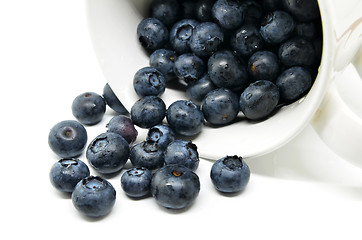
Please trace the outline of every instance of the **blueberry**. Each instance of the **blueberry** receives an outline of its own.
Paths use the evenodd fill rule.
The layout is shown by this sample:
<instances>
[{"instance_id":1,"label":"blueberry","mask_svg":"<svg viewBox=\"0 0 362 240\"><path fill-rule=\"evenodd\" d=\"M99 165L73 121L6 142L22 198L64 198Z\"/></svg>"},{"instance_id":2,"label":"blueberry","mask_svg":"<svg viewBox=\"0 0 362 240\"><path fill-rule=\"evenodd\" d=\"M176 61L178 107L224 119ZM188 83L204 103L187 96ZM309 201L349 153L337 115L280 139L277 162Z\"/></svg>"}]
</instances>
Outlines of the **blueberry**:
<instances>
[{"instance_id":1,"label":"blueberry","mask_svg":"<svg viewBox=\"0 0 362 240\"><path fill-rule=\"evenodd\" d=\"M50 171L49 175L51 183L57 190L63 192L72 193L77 183L84 178L89 176L90 172L88 167L85 163L78 159L72 158L62 159L53 164Z\"/></svg>"},{"instance_id":2,"label":"blueberry","mask_svg":"<svg viewBox=\"0 0 362 240\"><path fill-rule=\"evenodd\" d=\"M283 8L284 9L288 12L292 14L298 21L309 21L317 19L319 16L319 9L317 0L302 0L304 1L298 0L280 0Z\"/></svg>"},{"instance_id":3,"label":"blueberry","mask_svg":"<svg viewBox=\"0 0 362 240\"><path fill-rule=\"evenodd\" d=\"M260 28L260 33L263 38L267 43L272 44L279 44L285 40L290 37L290 36L293 32L295 24L292 16L286 12L277 10L269 13L265 15Z\"/></svg>"},{"instance_id":4,"label":"blueberry","mask_svg":"<svg viewBox=\"0 0 362 240\"><path fill-rule=\"evenodd\" d=\"M243 23L244 19L244 15L243 8L241 5L240 1L236 0L217 0L213 6L212 10L212 14L215 21L217 23L223 28L226 29L234 29L238 27Z\"/></svg>"},{"instance_id":5,"label":"blueberry","mask_svg":"<svg viewBox=\"0 0 362 240\"><path fill-rule=\"evenodd\" d=\"M135 74L133 80L133 84L135 92L141 97L148 96L159 96L163 94L165 90L166 84L166 80L162 73L155 68L153 67L146 67L139 69Z\"/></svg>"},{"instance_id":6,"label":"blueberry","mask_svg":"<svg viewBox=\"0 0 362 240\"><path fill-rule=\"evenodd\" d=\"M253 120L261 120L269 116L277 106L280 97L278 88L275 84L270 81L264 80L258 80L247 87L243 92L240 97L239 104L240 109L244 114L246 118Z\"/></svg>"},{"instance_id":7,"label":"blueberry","mask_svg":"<svg viewBox=\"0 0 362 240\"><path fill-rule=\"evenodd\" d=\"M237 94L226 88L220 88L212 91L207 94L202 102L201 109L206 120L208 122L214 125L225 125L229 124L236 119L239 112L239 99Z\"/></svg>"},{"instance_id":8,"label":"blueberry","mask_svg":"<svg viewBox=\"0 0 362 240\"><path fill-rule=\"evenodd\" d=\"M299 66L295 66L287 69L280 74L276 81L276 85L279 87L280 95L281 99L288 101L294 101L298 99L304 95L311 87L312 83L312 79L311 75L308 70L304 68Z\"/></svg>"},{"instance_id":9,"label":"blueberry","mask_svg":"<svg viewBox=\"0 0 362 240\"><path fill-rule=\"evenodd\" d=\"M174 50L179 54L181 54L191 52L190 45L190 40L192 35L195 28L199 23L199 22L193 19L182 19L173 25L170 31L170 43Z\"/></svg>"},{"instance_id":10,"label":"blueberry","mask_svg":"<svg viewBox=\"0 0 362 240\"><path fill-rule=\"evenodd\" d=\"M246 68L241 60L236 57L230 50L220 50L215 53L209 58L208 63L208 73L211 80L217 87L221 87L228 88L234 91L239 91L245 88L249 82L248 81L248 77L247 73Z\"/></svg>"},{"instance_id":11,"label":"blueberry","mask_svg":"<svg viewBox=\"0 0 362 240\"><path fill-rule=\"evenodd\" d=\"M193 82L197 80L202 77L205 71L205 65L202 59L192 53L186 53L181 55L180 55L175 62L174 67L174 71L179 80L183 81L187 83Z\"/></svg>"},{"instance_id":12,"label":"blueberry","mask_svg":"<svg viewBox=\"0 0 362 240\"><path fill-rule=\"evenodd\" d=\"M249 181L250 177L250 170L248 166L242 158L237 156L227 156L220 159L215 162L214 163L211 169L210 176L213 184L216 189L221 192L226 193L234 193L242 191L247 185Z\"/></svg>"},{"instance_id":13,"label":"blueberry","mask_svg":"<svg viewBox=\"0 0 362 240\"><path fill-rule=\"evenodd\" d=\"M107 126L107 132L111 132L116 133L120 135L130 144L131 144L137 139L138 133L133 122L132 121L129 117L121 115L119 115L111 118L111 120L107 123L106 128Z\"/></svg>"},{"instance_id":14,"label":"blueberry","mask_svg":"<svg viewBox=\"0 0 362 240\"><path fill-rule=\"evenodd\" d=\"M124 191L127 195L128 196L132 198L139 198L147 196L150 192L150 185L151 183L152 175L151 171L143 167L138 167L136 168L132 168L123 173L121 177L121 186Z\"/></svg>"},{"instance_id":15,"label":"blueberry","mask_svg":"<svg viewBox=\"0 0 362 240\"><path fill-rule=\"evenodd\" d=\"M65 120L58 123L52 127L49 133L48 138L48 143L53 152L62 158L70 158L78 156L82 153L86 145L88 137L87 132L83 125L77 121L73 120Z\"/></svg>"},{"instance_id":16,"label":"blueberry","mask_svg":"<svg viewBox=\"0 0 362 240\"><path fill-rule=\"evenodd\" d=\"M200 105L207 93L215 89L216 89L216 87L211 80L208 74L206 72L201 78L196 81L191 83L187 86L186 93L187 97L194 103L198 105Z\"/></svg>"},{"instance_id":17,"label":"blueberry","mask_svg":"<svg viewBox=\"0 0 362 240\"><path fill-rule=\"evenodd\" d=\"M199 107L190 101L184 100L177 100L171 104L167 110L167 120L170 126L174 131L175 133L180 134L186 136L193 136L201 132L204 125L204 117Z\"/></svg>"},{"instance_id":18,"label":"blueberry","mask_svg":"<svg viewBox=\"0 0 362 240\"><path fill-rule=\"evenodd\" d=\"M161 123L164 118L166 114L166 106L162 99L158 97L154 96L146 96L142 98L135 102L131 109L131 118L134 123L138 126L142 128L149 128Z\"/></svg>"},{"instance_id":19,"label":"blueberry","mask_svg":"<svg viewBox=\"0 0 362 240\"><path fill-rule=\"evenodd\" d=\"M175 165L166 165L157 171L156 171L151 181L151 193L154 198L158 204L166 208L171 209L183 209L189 206L194 202L198 195L200 190L200 184L199 177L192 171L188 168L183 166Z\"/></svg>"},{"instance_id":20,"label":"blueberry","mask_svg":"<svg viewBox=\"0 0 362 240\"><path fill-rule=\"evenodd\" d=\"M260 22L264 12L262 7L257 1L251 0L246 0L241 3L241 4L244 14L244 24L251 24L258 25Z\"/></svg>"},{"instance_id":21,"label":"blueberry","mask_svg":"<svg viewBox=\"0 0 362 240\"><path fill-rule=\"evenodd\" d=\"M180 17L180 5L178 1L176 0L153 0L151 4L150 11L151 9L151 16L158 19L168 27L171 27Z\"/></svg>"},{"instance_id":22,"label":"blueberry","mask_svg":"<svg viewBox=\"0 0 362 240\"><path fill-rule=\"evenodd\" d=\"M313 64L315 60L315 53L314 48L312 43L304 39L304 38L297 37L288 40L281 45L279 49L278 54L280 60L283 65L288 67L300 65L298 66L309 66Z\"/></svg>"},{"instance_id":23,"label":"blueberry","mask_svg":"<svg viewBox=\"0 0 362 240\"><path fill-rule=\"evenodd\" d=\"M129 114L128 110L127 110L115 94L108 83L106 83L103 89L103 97L109 107L118 113L124 115Z\"/></svg>"},{"instance_id":24,"label":"blueberry","mask_svg":"<svg viewBox=\"0 0 362 240\"><path fill-rule=\"evenodd\" d=\"M151 52L158 49L163 48L168 41L169 39L169 33L167 27L159 20L155 18L145 18L138 24L137 29L137 36L141 44L145 49L146 50Z\"/></svg>"},{"instance_id":25,"label":"blueberry","mask_svg":"<svg viewBox=\"0 0 362 240\"><path fill-rule=\"evenodd\" d=\"M106 109L106 103L102 96L98 95L97 93L91 92L86 92L84 93L79 95L73 100L72 105L72 112L74 116L77 120L83 124L88 125L93 125L101 121L105 113Z\"/></svg>"},{"instance_id":26,"label":"blueberry","mask_svg":"<svg viewBox=\"0 0 362 240\"><path fill-rule=\"evenodd\" d=\"M196 145L190 141L178 139L170 143L167 147L164 154L164 160L166 165L176 164L184 166L188 168L193 171L196 171L199 165L199 156Z\"/></svg>"},{"instance_id":27,"label":"blueberry","mask_svg":"<svg viewBox=\"0 0 362 240\"><path fill-rule=\"evenodd\" d=\"M128 159L130 152L129 143L120 135L115 133L109 132L98 135L89 145L86 152L86 156L91 166L98 172L102 174L110 174L115 173L122 169Z\"/></svg>"},{"instance_id":28,"label":"blueberry","mask_svg":"<svg viewBox=\"0 0 362 240\"><path fill-rule=\"evenodd\" d=\"M173 70L174 64L177 58L176 52L166 49L159 49L155 51L150 55L150 60L149 62L151 67L153 67L163 74L163 78L164 77L166 82L169 82L177 78Z\"/></svg>"},{"instance_id":29,"label":"blueberry","mask_svg":"<svg viewBox=\"0 0 362 240\"><path fill-rule=\"evenodd\" d=\"M90 176L80 181L76 186L72 194L72 202L75 207L78 211L86 216L94 218L104 216L109 213L112 209L115 203L116 199L116 192L114 188L111 183L104 179L100 177L96 176Z\"/></svg>"},{"instance_id":30,"label":"blueberry","mask_svg":"<svg viewBox=\"0 0 362 240\"><path fill-rule=\"evenodd\" d=\"M196 1L194 0L182 0L178 2L180 2L181 10L181 19L195 19L196 17Z\"/></svg>"},{"instance_id":31,"label":"blueberry","mask_svg":"<svg viewBox=\"0 0 362 240\"><path fill-rule=\"evenodd\" d=\"M151 140L157 143L159 148L162 150L167 149L165 148L169 145L168 144L175 140L175 134L173 130L168 125L164 124L160 124L150 128L147 134L146 140Z\"/></svg>"},{"instance_id":32,"label":"blueberry","mask_svg":"<svg viewBox=\"0 0 362 240\"><path fill-rule=\"evenodd\" d=\"M191 38L190 45L191 50L199 57L208 57L218 50L220 46L224 41L224 35L222 30L216 23L210 22L203 22L196 26L196 27Z\"/></svg>"},{"instance_id":33,"label":"blueberry","mask_svg":"<svg viewBox=\"0 0 362 240\"><path fill-rule=\"evenodd\" d=\"M251 77L254 81L259 80L265 80L274 81L278 75L279 73L279 60L277 56L272 52L268 51L259 51L255 53L249 58L248 65L248 71Z\"/></svg>"},{"instance_id":34,"label":"blueberry","mask_svg":"<svg viewBox=\"0 0 362 240\"><path fill-rule=\"evenodd\" d=\"M262 49L264 45L264 41L259 32L259 27L258 29L255 25L249 24L243 24L243 25L232 33L230 40L230 44L232 48L235 52L241 56L246 57L248 57L254 53Z\"/></svg>"},{"instance_id":35,"label":"blueberry","mask_svg":"<svg viewBox=\"0 0 362 240\"><path fill-rule=\"evenodd\" d=\"M196 3L196 19L202 22L208 22L213 21L212 10L212 8L216 0L198 0Z\"/></svg>"},{"instance_id":36,"label":"blueberry","mask_svg":"<svg viewBox=\"0 0 362 240\"><path fill-rule=\"evenodd\" d=\"M147 140L133 146L131 149L130 156L130 160L133 166L136 167L144 167L152 171L161 167L164 165L164 154L162 149L158 147L158 145L156 141L151 140Z\"/></svg>"}]
</instances>

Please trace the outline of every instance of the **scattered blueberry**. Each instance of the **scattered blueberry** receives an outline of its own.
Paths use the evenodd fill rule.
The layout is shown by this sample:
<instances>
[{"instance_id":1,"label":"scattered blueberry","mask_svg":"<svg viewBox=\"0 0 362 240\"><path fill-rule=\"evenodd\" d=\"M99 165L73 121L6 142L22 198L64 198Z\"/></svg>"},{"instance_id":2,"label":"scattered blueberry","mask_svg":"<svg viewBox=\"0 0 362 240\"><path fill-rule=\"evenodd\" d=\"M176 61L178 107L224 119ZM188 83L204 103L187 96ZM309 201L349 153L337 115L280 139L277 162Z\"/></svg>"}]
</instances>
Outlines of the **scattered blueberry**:
<instances>
[{"instance_id":1,"label":"scattered blueberry","mask_svg":"<svg viewBox=\"0 0 362 240\"><path fill-rule=\"evenodd\" d=\"M87 132L83 125L77 121L73 120L65 120L58 123L52 127L49 133L48 138L48 143L53 152L62 158L70 158L79 156L83 151L86 145L88 137Z\"/></svg>"},{"instance_id":2,"label":"scattered blueberry","mask_svg":"<svg viewBox=\"0 0 362 240\"><path fill-rule=\"evenodd\" d=\"M131 109L131 118L133 122L133 123L142 128L149 128L161 123L162 121L165 117L166 113L166 106L162 99L158 97L154 96L146 96L142 98L135 102Z\"/></svg>"},{"instance_id":3,"label":"scattered blueberry","mask_svg":"<svg viewBox=\"0 0 362 240\"><path fill-rule=\"evenodd\" d=\"M131 149L130 154L130 160L133 166L136 167L144 167L152 171L161 167L164 165L164 154L162 149L158 147L158 145L156 141L151 140L147 140L133 146Z\"/></svg>"},{"instance_id":4,"label":"scattered blueberry","mask_svg":"<svg viewBox=\"0 0 362 240\"><path fill-rule=\"evenodd\" d=\"M168 41L169 39L169 33L167 27L159 20L155 18L146 18L141 21L137 27L137 36L141 44L145 49L146 50L152 52L157 49L163 48Z\"/></svg>"},{"instance_id":5,"label":"scattered blueberry","mask_svg":"<svg viewBox=\"0 0 362 240\"><path fill-rule=\"evenodd\" d=\"M163 94L165 90L166 82L166 80L161 72L156 69L157 68L151 67L145 67L140 69L139 69L134 76L133 80L133 84L135 92L141 97L148 96L159 96Z\"/></svg>"},{"instance_id":6,"label":"scattered blueberry","mask_svg":"<svg viewBox=\"0 0 362 240\"><path fill-rule=\"evenodd\" d=\"M283 65L288 67L295 66L309 66L313 64L315 60L315 53L314 48L312 43L300 37L296 37L286 41L280 46L278 54L280 60Z\"/></svg>"},{"instance_id":7,"label":"scattered blueberry","mask_svg":"<svg viewBox=\"0 0 362 240\"><path fill-rule=\"evenodd\" d=\"M106 103L102 96L96 93L92 92L86 92L84 93L79 95L73 100L72 105L72 112L74 116L77 120L83 124L88 125L92 125L96 124L101 121L105 113L106 109Z\"/></svg>"},{"instance_id":8,"label":"scattered blueberry","mask_svg":"<svg viewBox=\"0 0 362 240\"><path fill-rule=\"evenodd\" d=\"M129 114L128 110L127 110L115 94L108 83L106 83L103 89L103 97L109 107L118 113L124 115Z\"/></svg>"},{"instance_id":9,"label":"scattered blueberry","mask_svg":"<svg viewBox=\"0 0 362 240\"><path fill-rule=\"evenodd\" d=\"M199 157L196 145L190 141L178 139L170 143L167 147L164 154L164 160L166 165L176 164L184 166L188 168L193 171L196 171L199 165Z\"/></svg>"},{"instance_id":10,"label":"scattered blueberry","mask_svg":"<svg viewBox=\"0 0 362 240\"><path fill-rule=\"evenodd\" d=\"M129 117L123 115L119 115L111 118L111 120L107 123L106 127L108 128L107 132L111 132L116 133L120 135L130 144L131 144L137 139L138 133L133 122L132 121Z\"/></svg>"},{"instance_id":11,"label":"scattered blueberry","mask_svg":"<svg viewBox=\"0 0 362 240\"><path fill-rule=\"evenodd\" d=\"M177 58L177 56L176 52L171 50L165 49L159 49L155 51L150 55L150 66L153 67L163 74L164 79L165 78L166 82L169 82L177 78L173 70L174 64Z\"/></svg>"},{"instance_id":12,"label":"scattered blueberry","mask_svg":"<svg viewBox=\"0 0 362 240\"><path fill-rule=\"evenodd\" d=\"M147 134L146 140L151 140L157 143L159 148L162 150L166 149L169 144L170 143L175 140L175 134L173 130L168 125L164 124L160 124L150 128Z\"/></svg>"},{"instance_id":13,"label":"scattered blueberry","mask_svg":"<svg viewBox=\"0 0 362 240\"><path fill-rule=\"evenodd\" d=\"M255 53L249 58L248 65L248 71L251 77L254 81L259 80L265 80L274 81L278 75L279 73L279 60L277 56L272 52L268 51L259 51Z\"/></svg>"},{"instance_id":14,"label":"scattered blueberry","mask_svg":"<svg viewBox=\"0 0 362 240\"><path fill-rule=\"evenodd\" d=\"M186 53L181 55L180 55L175 62L174 67L174 71L179 80L181 80L187 83L187 84L195 81L202 77L205 72L205 65L202 59L200 58L196 55L192 53Z\"/></svg>"},{"instance_id":15,"label":"scattered blueberry","mask_svg":"<svg viewBox=\"0 0 362 240\"><path fill-rule=\"evenodd\" d=\"M147 196L150 192L150 187L152 176L152 175L151 171L146 168L142 167L135 167L128 170L122 174L121 179L121 186L124 191L127 195L128 196L132 198L139 198Z\"/></svg>"},{"instance_id":16,"label":"scattered blueberry","mask_svg":"<svg viewBox=\"0 0 362 240\"><path fill-rule=\"evenodd\" d=\"M215 89L216 89L216 87L211 80L208 74L206 72L201 78L196 81L189 84L188 85L186 90L186 94L189 99L194 103L197 105L201 105L202 100L203 100L207 93Z\"/></svg>"},{"instance_id":17,"label":"scattered blueberry","mask_svg":"<svg viewBox=\"0 0 362 240\"><path fill-rule=\"evenodd\" d=\"M241 2L237 0L217 0L213 6L212 10L212 14L215 21L217 23L224 29L234 29L238 27L243 23L244 19L244 9L241 5Z\"/></svg>"},{"instance_id":18,"label":"scattered blueberry","mask_svg":"<svg viewBox=\"0 0 362 240\"><path fill-rule=\"evenodd\" d=\"M170 31L170 43L174 50L179 54L187 53L191 51L190 48L190 40L195 28L199 23L199 22L193 19L182 19L173 25Z\"/></svg>"}]
</instances>

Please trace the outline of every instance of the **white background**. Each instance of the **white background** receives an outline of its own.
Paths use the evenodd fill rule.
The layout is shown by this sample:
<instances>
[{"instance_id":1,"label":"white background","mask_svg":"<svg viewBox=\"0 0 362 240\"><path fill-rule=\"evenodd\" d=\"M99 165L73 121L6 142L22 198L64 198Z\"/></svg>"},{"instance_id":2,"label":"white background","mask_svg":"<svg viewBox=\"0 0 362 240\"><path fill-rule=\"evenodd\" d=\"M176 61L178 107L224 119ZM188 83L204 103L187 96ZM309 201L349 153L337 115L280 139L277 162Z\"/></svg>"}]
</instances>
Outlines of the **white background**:
<instances>
[{"instance_id":1,"label":"white background","mask_svg":"<svg viewBox=\"0 0 362 240\"><path fill-rule=\"evenodd\" d=\"M328 149L309 126L295 139L284 147L268 155L247 161L252 173L248 188L239 194L227 196L218 193L211 184L209 174L212 162L202 160L196 174L200 176L201 188L199 196L193 205L185 211L176 212L163 209L151 198L135 200L126 197L120 186L120 174L107 178L117 190L117 201L112 212L104 218L94 220L83 217L75 210L69 197L56 191L49 182L49 170L58 157L52 153L47 144L49 129L60 120L73 119L70 107L73 100L77 95L86 91L93 91L101 94L106 81L101 72L90 42L85 14L84 1L68 0L17 0L11 1L0 1L0 26L1 132L1 180L0 215L2 220L0 231L0 239L128 239L132 238L171 239L203 238L216 239L361 239L362 205L362 169L351 165ZM95 126L87 127L89 141L105 130L105 125L115 113L108 109L103 121ZM84 154L79 159L86 161Z\"/></svg>"}]
</instances>

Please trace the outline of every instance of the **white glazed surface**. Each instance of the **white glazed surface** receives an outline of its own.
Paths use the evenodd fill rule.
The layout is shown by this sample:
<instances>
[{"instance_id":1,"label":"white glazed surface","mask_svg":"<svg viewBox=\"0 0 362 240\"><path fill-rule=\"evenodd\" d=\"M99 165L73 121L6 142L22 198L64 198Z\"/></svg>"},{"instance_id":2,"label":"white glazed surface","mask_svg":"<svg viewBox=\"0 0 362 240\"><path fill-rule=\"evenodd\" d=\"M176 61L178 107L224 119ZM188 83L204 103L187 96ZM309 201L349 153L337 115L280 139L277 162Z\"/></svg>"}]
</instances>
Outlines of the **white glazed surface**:
<instances>
[{"instance_id":1,"label":"white glazed surface","mask_svg":"<svg viewBox=\"0 0 362 240\"><path fill-rule=\"evenodd\" d=\"M335 70L337 51L341 52L340 41L347 39L342 37L337 41L338 34L342 31L337 32L333 26L334 6L327 1L320 1L320 8L322 17L324 37L323 54L318 76L312 88L307 96L292 104L282 108L274 115L265 121L257 122L251 122L241 117L237 122L228 126L218 128L205 126L201 133L192 139L198 146L200 155L204 158L217 159L223 156L234 154L249 158L263 155L280 147L299 134L310 121L320 105L331 81L335 76ZM106 78L121 101L129 109L138 98L133 89L132 81L134 73L139 69L149 65L148 60L136 38L136 26L143 17L142 13L149 2L144 0L134 1L103 0L105 1L89 0L87 4L88 19L90 32L96 54ZM167 89L162 98L167 106L177 99L185 98L184 93L174 89ZM347 58L339 61L340 67L351 59L352 53L348 53Z\"/></svg>"}]
</instances>

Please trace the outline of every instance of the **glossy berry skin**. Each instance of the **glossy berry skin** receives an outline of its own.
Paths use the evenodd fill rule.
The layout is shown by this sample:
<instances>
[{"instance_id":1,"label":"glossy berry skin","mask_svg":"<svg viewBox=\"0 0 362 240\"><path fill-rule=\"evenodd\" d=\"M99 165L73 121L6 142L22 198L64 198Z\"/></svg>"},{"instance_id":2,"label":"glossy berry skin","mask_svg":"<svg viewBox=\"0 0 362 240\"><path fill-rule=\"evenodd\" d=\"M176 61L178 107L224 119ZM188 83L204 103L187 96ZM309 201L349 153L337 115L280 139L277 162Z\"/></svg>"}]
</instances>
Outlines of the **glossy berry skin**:
<instances>
[{"instance_id":1,"label":"glossy berry skin","mask_svg":"<svg viewBox=\"0 0 362 240\"><path fill-rule=\"evenodd\" d=\"M202 112L199 107L190 101L184 100L177 100L171 104L167 110L167 115L166 115L168 123L175 133L186 136L193 136L201 132L204 125L204 117Z\"/></svg>"},{"instance_id":2,"label":"glossy berry skin","mask_svg":"<svg viewBox=\"0 0 362 240\"><path fill-rule=\"evenodd\" d=\"M150 7L151 15L153 18L157 18L158 19L168 27L171 27L175 22L179 20L180 16L180 5L178 1L176 0L153 0Z\"/></svg>"},{"instance_id":3,"label":"glossy berry skin","mask_svg":"<svg viewBox=\"0 0 362 240\"><path fill-rule=\"evenodd\" d=\"M74 116L77 120L83 124L88 125L92 125L96 124L101 121L105 113L106 109L106 103L102 96L96 93L92 92L86 92L84 93L79 95L73 100L71 109Z\"/></svg>"},{"instance_id":4,"label":"glossy berry skin","mask_svg":"<svg viewBox=\"0 0 362 240\"><path fill-rule=\"evenodd\" d=\"M230 39L230 44L233 50L239 55L243 57L248 57L254 53L262 49L264 45L264 41L259 32L259 27L258 29L255 25L249 24L245 24L233 32Z\"/></svg>"},{"instance_id":5,"label":"glossy berry skin","mask_svg":"<svg viewBox=\"0 0 362 240\"><path fill-rule=\"evenodd\" d=\"M110 174L115 173L122 169L128 159L130 152L129 144L123 137L118 134L110 132L106 132L99 135L94 139L92 141L89 145L86 152L86 156L90 165L99 173L104 174Z\"/></svg>"},{"instance_id":6,"label":"glossy berry skin","mask_svg":"<svg viewBox=\"0 0 362 240\"><path fill-rule=\"evenodd\" d=\"M285 11L281 11L277 10L269 13L265 16L262 22L260 29L260 33L264 40L266 42L270 44L279 44L285 40L290 37L290 36L293 32L295 25L293 17Z\"/></svg>"},{"instance_id":7,"label":"glossy berry skin","mask_svg":"<svg viewBox=\"0 0 362 240\"><path fill-rule=\"evenodd\" d=\"M276 81L276 85L278 86L280 93L281 99L288 101L296 101L301 97L311 88L313 81L310 72L304 68L299 66L295 66L287 69L282 72Z\"/></svg>"},{"instance_id":8,"label":"glossy berry skin","mask_svg":"<svg viewBox=\"0 0 362 240\"><path fill-rule=\"evenodd\" d=\"M106 83L103 89L103 97L109 107L118 113L124 115L129 114L128 110L127 110L115 94L108 83Z\"/></svg>"},{"instance_id":9,"label":"glossy berry skin","mask_svg":"<svg viewBox=\"0 0 362 240\"><path fill-rule=\"evenodd\" d=\"M191 83L187 86L186 93L187 97L194 103L197 105L201 105L202 100L203 100L207 93L217 88L211 80L208 74L206 72L201 78L196 81Z\"/></svg>"},{"instance_id":10,"label":"glossy berry skin","mask_svg":"<svg viewBox=\"0 0 362 240\"><path fill-rule=\"evenodd\" d=\"M237 94L226 88L218 88L208 93L205 97L202 103L201 108L206 121L213 125L225 125L229 124L235 120L239 112L239 99Z\"/></svg>"},{"instance_id":11,"label":"glossy berry skin","mask_svg":"<svg viewBox=\"0 0 362 240\"><path fill-rule=\"evenodd\" d=\"M225 193L236 193L242 191L247 185L249 181L250 177L250 170L248 166L242 158L237 156L227 156L220 159L215 162L214 163L211 169L210 176L212 182L215 188L219 191Z\"/></svg>"},{"instance_id":12,"label":"glossy berry skin","mask_svg":"<svg viewBox=\"0 0 362 240\"><path fill-rule=\"evenodd\" d=\"M195 81L202 77L205 72L205 65L202 59L192 53L186 53L181 55L180 55L175 62L174 67L174 71L179 80L186 82L186 83L190 83Z\"/></svg>"},{"instance_id":13,"label":"glossy berry skin","mask_svg":"<svg viewBox=\"0 0 362 240\"><path fill-rule=\"evenodd\" d=\"M170 143L175 140L175 134L171 127L165 124L160 124L150 128L147 134L146 140L151 140L157 143L159 149L164 150L166 149L169 144Z\"/></svg>"},{"instance_id":14,"label":"glossy berry skin","mask_svg":"<svg viewBox=\"0 0 362 240\"><path fill-rule=\"evenodd\" d=\"M260 120L264 119L270 115L276 107L279 101L280 96L278 87L274 83L270 81L264 80L258 80L247 87L243 92L240 97L239 104L240 110L244 113L245 117L251 120Z\"/></svg>"},{"instance_id":15,"label":"glossy berry skin","mask_svg":"<svg viewBox=\"0 0 362 240\"><path fill-rule=\"evenodd\" d=\"M166 165L176 164L187 167L188 168L193 171L196 171L199 165L199 157L196 145L190 141L188 141L179 139L170 143L167 147L164 154L164 160Z\"/></svg>"},{"instance_id":16,"label":"glossy berry skin","mask_svg":"<svg viewBox=\"0 0 362 240\"><path fill-rule=\"evenodd\" d=\"M90 172L88 166L82 161L78 159L72 158L62 159L53 164L50 171L49 175L51 183L57 190L63 192L72 193L77 183L84 178L89 176Z\"/></svg>"},{"instance_id":17,"label":"glossy berry skin","mask_svg":"<svg viewBox=\"0 0 362 240\"><path fill-rule=\"evenodd\" d=\"M145 18L138 24L137 29L137 35L138 39L146 51L152 52L158 49L163 48L168 41L169 39L169 32L166 26L159 20L155 18Z\"/></svg>"},{"instance_id":18,"label":"glossy berry skin","mask_svg":"<svg viewBox=\"0 0 362 240\"><path fill-rule=\"evenodd\" d=\"M208 63L208 74L211 80L217 87L221 87L228 88L234 91L239 91L245 88L249 82L248 80L248 76L245 65L229 50L220 50L215 53L209 58Z\"/></svg>"},{"instance_id":19,"label":"glossy berry skin","mask_svg":"<svg viewBox=\"0 0 362 240\"><path fill-rule=\"evenodd\" d=\"M130 160L131 162L134 167L144 167L152 171L161 167L164 165L164 155L163 150L159 148L157 142L151 140L147 140L133 146L131 149L130 156Z\"/></svg>"},{"instance_id":20,"label":"glossy berry skin","mask_svg":"<svg viewBox=\"0 0 362 240\"><path fill-rule=\"evenodd\" d=\"M77 121L73 120L65 120L58 123L52 127L49 133L48 138L48 143L53 152L62 158L70 158L78 156L82 153L86 145L88 137L87 132L83 125Z\"/></svg>"},{"instance_id":21,"label":"glossy berry skin","mask_svg":"<svg viewBox=\"0 0 362 240\"><path fill-rule=\"evenodd\" d=\"M173 70L174 64L177 58L177 56L176 52L171 50L165 49L159 49L155 51L150 55L150 60L149 62L151 67L153 67L163 74L163 78L164 77L166 82L169 82L176 79L177 78Z\"/></svg>"},{"instance_id":22,"label":"glossy berry skin","mask_svg":"<svg viewBox=\"0 0 362 240\"><path fill-rule=\"evenodd\" d=\"M275 80L279 73L279 60L277 56L273 53L269 51L259 51L255 53L249 58L248 65L248 71L250 76L253 81L260 80L266 80L273 81Z\"/></svg>"},{"instance_id":23,"label":"glossy berry skin","mask_svg":"<svg viewBox=\"0 0 362 240\"><path fill-rule=\"evenodd\" d=\"M115 203L116 199L116 192L114 188L111 183L104 179L100 177L96 176L90 176L80 181L76 186L72 194L72 202L74 206L79 212L88 217L95 218L104 216L109 213L112 209Z\"/></svg>"},{"instance_id":24,"label":"glossy berry skin","mask_svg":"<svg viewBox=\"0 0 362 240\"><path fill-rule=\"evenodd\" d=\"M158 97L154 96L146 96L142 98L135 102L131 109L131 118L133 122L133 123L142 128L150 128L156 125L161 123L164 118L166 114L166 106L162 99Z\"/></svg>"},{"instance_id":25,"label":"glossy berry skin","mask_svg":"<svg viewBox=\"0 0 362 240\"><path fill-rule=\"evenodd\" d=\"M222 30L216 23L212 22L203 22L195 27L190 43L190 47L193 53L202 58L205 58L210 56L219 49L220 45L224 42L224 35Z\"/></svg>"},{"instance_id":26,"label":"glossy berry skin","mask_svg":"<svg viewBox=\"0 0 362 240\"><path fill-rule=\"evenodd\" d=\"M315 51L312 43L302 38L297 37L292 39L288 40L281 45L279 49L278 54L280 60L283 65L288 67L295 66L309 66L313 64L315 60Z\"/></svg>"},{"instance_id":27,"label":"glossy berry skin","mask_svg":"<svg viewBox=\"0 0 362 240\"><path fill-rule=\"evenodd\" d=\"M130 144L131 144L137 139L138 133L133 122L129 117L123 115L119 115L111 118L111 120L106 124L107 132L112 132L120 135Z\"/></svg>"},{"instance_id":28,"label":"glossy berry skin","mask_svg":"<svg viewBox=\"0 0 362 240\"><path fill-rule=\"evenodd\" d=\"M172 47L179 55L185 53L191 52L190 45L190 40L195 28L199 23L199 22L193 19L182 19L173 25L170 31L170 43Z\"/></svg>"},{"instance_id":29,"label":"glossy berry skin","mask_svg":"<svg viewBox=\"0 0 362 240\"><path fill-rule=\"evenodd\" d=\"M166 82L166 80L162 73L155 68L153 67L146 67L139 69L135 74L133 80L133 85L134 89L138 96L142 97L147 96L159 96L163 94L165 90Z\"/></svg>"},{"instance_id":30,"label":"glossy berry skin","mask_svg":"<svg viewBox=\"0 0 362 240\"><path fill-rule=\"evenodd\" d=\"M217 23L224 29L228 29L228 30L237 28L238 27L243 23L244 19L244 10L239 1L235 0L217 0L213 6L212 10L212 14L215 21Z\"/></svg>"},{"instance_id":31,"label":"glossy berry skin","mask_svg":"<svg viewBox=\"0 0 362 240\"><path fill-rule=\"evenodd\" d=\"M194 202L198 195L200 190L200 184L199 177L192 171L188 168L183 166L175 165L166 165L157 171L156 171L151 181L151 193L154 198L158 204L166 208L176 210L185 208L189 206Z\"/></svg>"},{"instance_id":32,"label":"glossy berry skin","mask_svg":"<svg viewBox=\"0 0 362 240\"><path fill-rule=\"evenodd\" d=\"M151 171L143 167L135 167L128 170L122 174L121 179L121 186L124 191L126 195L132 198L139 198L147 196L150 192L150 187L152 176L152 175Z\"/></svg>"},{"instance_id":33,"label":"glossy berry skin","mask_svg":"<svg viewBox=\"0 0 362 240\"><path fill-rule=\"evenodd\" d=\"M299 21L311 21L317 19L319 16L319 9L317 0L305 0L301 1L297 0L280 0L282 5L283 9L291 14Z\"/></svg>"}]
</instances>

